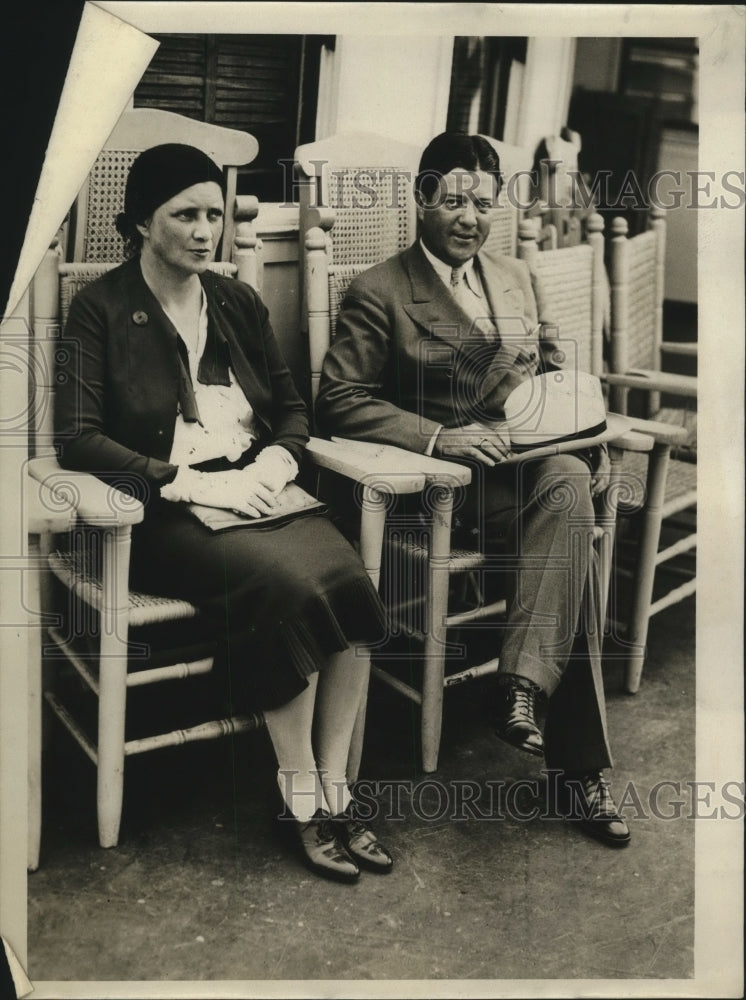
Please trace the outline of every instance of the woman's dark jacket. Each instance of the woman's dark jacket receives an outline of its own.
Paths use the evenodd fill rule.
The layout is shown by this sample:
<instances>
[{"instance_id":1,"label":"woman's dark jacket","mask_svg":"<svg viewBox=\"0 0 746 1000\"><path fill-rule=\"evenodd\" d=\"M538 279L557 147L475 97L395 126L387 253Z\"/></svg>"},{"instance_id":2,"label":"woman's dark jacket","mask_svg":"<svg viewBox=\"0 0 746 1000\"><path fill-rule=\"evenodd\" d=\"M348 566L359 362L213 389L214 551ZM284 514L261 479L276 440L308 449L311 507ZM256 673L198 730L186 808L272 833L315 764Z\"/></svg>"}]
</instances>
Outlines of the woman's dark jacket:
<instances>
[{"instance_id":1,"label":"woman's dark jacket","mask_svg":"<svg viewBox=\"0 0 746 1000\"><path fill-rule=\"evenodd\" d=\"M137 495L148 494L174 479L178 468L169 462L179 401L192 394L179 359L178 334L142 276L137 257L116 268L82 290L72 302L60 349L55 398L55 440L63 467L91 472L104 478L132 484ZM308 436L308 415L273 335L265 307L254 290L242 282L207 272L200 277L207 298L208 334L205 360L220 381L228 363L253 410L261 442L282 445L299 461Z\"/></svg>"}]
</instances>

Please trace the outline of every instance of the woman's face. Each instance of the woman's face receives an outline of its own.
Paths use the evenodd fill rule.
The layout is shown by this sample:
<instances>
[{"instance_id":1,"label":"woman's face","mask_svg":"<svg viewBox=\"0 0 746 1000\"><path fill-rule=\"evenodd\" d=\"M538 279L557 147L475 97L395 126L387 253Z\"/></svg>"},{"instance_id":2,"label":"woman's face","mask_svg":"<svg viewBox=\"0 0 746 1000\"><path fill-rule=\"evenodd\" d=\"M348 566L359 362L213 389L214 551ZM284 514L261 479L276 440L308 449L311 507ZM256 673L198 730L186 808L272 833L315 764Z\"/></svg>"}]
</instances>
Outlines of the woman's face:
<instances>
[{"instance_id":1,"label":"woman's face","mask_svg":"<svg viewBox=\"0 0 746 1000\"><path fill-rule=\"evenodd\" d=\"M196 184L182 191L158 207L145 223L137 226L143 238L142 254L149 257L160 266L164 266L182 276L202 273L213 258L223 229L224 203L222 192L217 183L209 181Z\"/></svg>"}]
</instances>

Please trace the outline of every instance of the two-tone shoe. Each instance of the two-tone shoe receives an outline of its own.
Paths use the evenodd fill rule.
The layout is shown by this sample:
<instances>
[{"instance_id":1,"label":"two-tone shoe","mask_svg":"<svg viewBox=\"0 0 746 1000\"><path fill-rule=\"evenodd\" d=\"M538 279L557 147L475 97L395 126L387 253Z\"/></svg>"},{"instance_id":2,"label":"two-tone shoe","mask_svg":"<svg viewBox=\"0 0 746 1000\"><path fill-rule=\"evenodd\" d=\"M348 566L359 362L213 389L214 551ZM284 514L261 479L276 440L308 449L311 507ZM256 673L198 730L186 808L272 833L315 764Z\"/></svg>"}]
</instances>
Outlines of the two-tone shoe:
<instances>
[{"instance_id":1,"label":"two-tone shoe","mask_svg":"<svg viewBox=\"0 0 746 1000\"><path fill-rule=\"evenodd\" d=\"M360 867L374 873L387 874L393 870L393 859L387 850L381 843L367 824L359 817L357 805L353 800L343 812L332 817L332 822L338 838L349 854Z\"/></svg>"},{"instance_id":2,"label":"two-tone shoe","mask_svg":"<svg viewBox=\"0 0 746 1000\"><path fill-rule=\"evenodd\" d=\"M359 868L337 836L337 830L326 810L318 809L308 822L303 822L296 819L279 820L283 827L287 829L294 843L295 848L301 859L308 869L325 878L346 883L356 882L361 874Z\"/></svg>"}]
</instances>

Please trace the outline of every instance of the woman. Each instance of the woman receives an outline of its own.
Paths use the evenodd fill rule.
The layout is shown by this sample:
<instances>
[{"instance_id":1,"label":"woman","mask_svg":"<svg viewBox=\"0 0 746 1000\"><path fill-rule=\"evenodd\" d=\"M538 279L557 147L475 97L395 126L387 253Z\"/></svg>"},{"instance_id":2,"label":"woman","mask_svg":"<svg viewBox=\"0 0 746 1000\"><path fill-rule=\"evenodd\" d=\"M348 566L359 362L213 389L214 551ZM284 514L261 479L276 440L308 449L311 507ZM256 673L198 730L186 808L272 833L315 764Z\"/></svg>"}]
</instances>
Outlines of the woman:
<instances>
[{"instance_id":1,"label":"woman","mask_svg":"<svg viewBox=\"0 0 746 1000\"><path fill-rule=\"evenodd\" d=\"M214 666L229 702L262 709L279 765L278 783L302 858L317 874L343 881L356 881L362 867L382 874L391 870L392 858L358 816L346 782L346 757L369 663L358 644L373 641L385 626L382 605L356 554L323 514L308 514L277 526L253 526L214 533L189 512L187 502L236 510L253 519L274 511L279 493L296 475L308 435L307 414L271 331L266 309L252 288L207 270L222 233L225 189L222 172L210 158L190 145L166 144L144 151L131 166L118 225L130 259L80 292L71 305L65 333L70 359L58 377L55 420L63 467L89 471L142 497L146 516L133 532L131 567L132 584L195 603L221 636Z\"/></svg>"}]
</instances>

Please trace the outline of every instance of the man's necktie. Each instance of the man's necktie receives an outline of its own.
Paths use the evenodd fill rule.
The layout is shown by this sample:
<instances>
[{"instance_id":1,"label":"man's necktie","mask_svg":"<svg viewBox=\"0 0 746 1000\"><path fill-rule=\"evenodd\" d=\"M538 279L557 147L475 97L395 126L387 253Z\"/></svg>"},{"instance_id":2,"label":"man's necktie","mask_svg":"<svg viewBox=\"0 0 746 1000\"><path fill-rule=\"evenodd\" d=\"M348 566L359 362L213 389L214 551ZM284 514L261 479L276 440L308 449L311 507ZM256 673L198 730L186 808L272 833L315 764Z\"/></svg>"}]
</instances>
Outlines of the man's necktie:
<instances>
[{"instance_id":1,"label":"man's necktie","mask_svg":"<svg viewBox=\"0 0 746 1000\"><path fill-rule=\"evenodd\" d=\"M485 309L483 303L470 290L466 283L463 270L459 268L452 268L450 279L451 292L455 300L471 319L473 323L471 333L481 338L491 341L495 339L495 331L489 317L485 315Z\"/></svg>"},{"instance_id":2,"label":"man's necktie","mask_svg":"<svg viewBox=\"0 0 746 1000\"><path fill-rule=\"evenodd\" d=\"M457 302L463 305L463 293L464 289L463 278L463 272L458 268L451 268L450 284L451 292Z\"/></svg>"}]
</instances>

